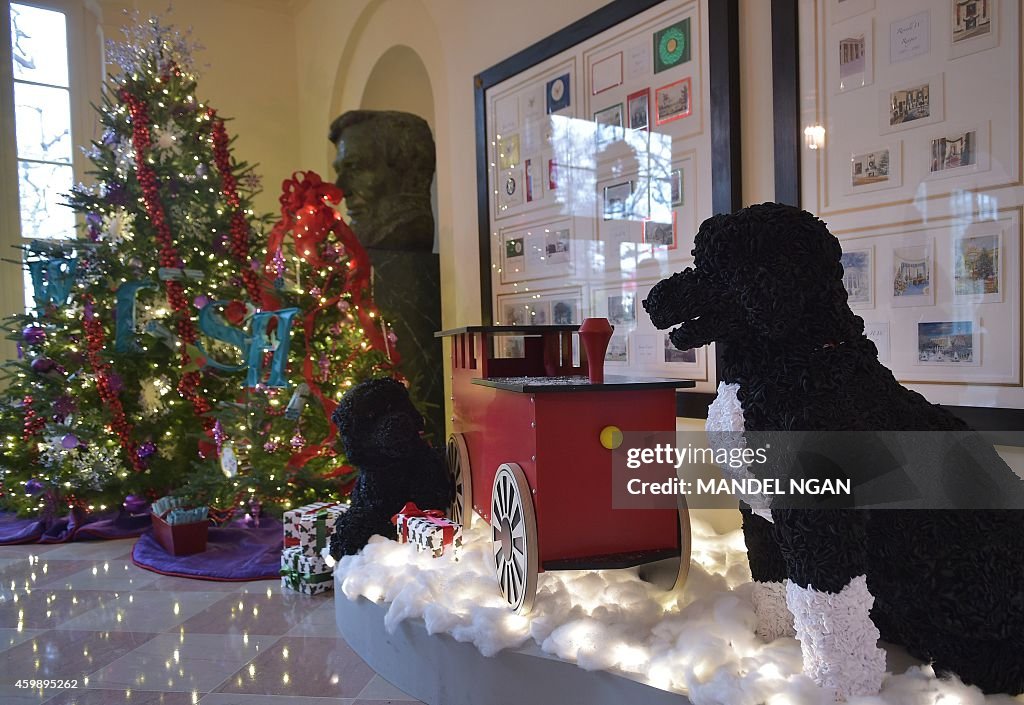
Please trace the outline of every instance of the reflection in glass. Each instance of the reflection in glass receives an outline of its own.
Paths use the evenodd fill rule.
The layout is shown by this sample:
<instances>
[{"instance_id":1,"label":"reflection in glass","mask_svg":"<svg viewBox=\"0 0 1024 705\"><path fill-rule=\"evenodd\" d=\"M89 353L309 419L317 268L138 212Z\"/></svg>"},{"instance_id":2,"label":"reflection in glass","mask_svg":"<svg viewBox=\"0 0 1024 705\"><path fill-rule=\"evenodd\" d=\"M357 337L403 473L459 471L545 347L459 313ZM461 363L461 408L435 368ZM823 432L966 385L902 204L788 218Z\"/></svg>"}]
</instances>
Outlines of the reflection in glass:
<instances>
[{"instance_id":1,"label":"reflection in glass","mask_svg":"<svg viewBox=\"0 0 1024 705\"><path fill-rule=\"evenodd\" d=\"M28 239L49 239L74 237L74 215L72 210L63 204L65 194L71 190L73 179L72 167L68 165L50 164L19 161L19 185L22 237Z\"/></svg>"},{"instance_id":2,"label":"reflection in glass","mask_svg":"<svg viewBox=\"0 0 1024 705\"><path fill-rule=\"evenodd\" d=\"M14 88L15 92L17 151L19 158L68 163L71 161L70 110L68 90L16 82Z\"/></svg>"},{"instance_id":3,"label":"reflection in glass","mask_svg":"<svg viewBox=\"0 0 1024 705\"><path fill-rule=\"evenodd\" d=\"M65 15L59 12L23 4L11 3L11 36L14 79L65 87L69 86L66 23Z\"/></svg>"}]
</instances>

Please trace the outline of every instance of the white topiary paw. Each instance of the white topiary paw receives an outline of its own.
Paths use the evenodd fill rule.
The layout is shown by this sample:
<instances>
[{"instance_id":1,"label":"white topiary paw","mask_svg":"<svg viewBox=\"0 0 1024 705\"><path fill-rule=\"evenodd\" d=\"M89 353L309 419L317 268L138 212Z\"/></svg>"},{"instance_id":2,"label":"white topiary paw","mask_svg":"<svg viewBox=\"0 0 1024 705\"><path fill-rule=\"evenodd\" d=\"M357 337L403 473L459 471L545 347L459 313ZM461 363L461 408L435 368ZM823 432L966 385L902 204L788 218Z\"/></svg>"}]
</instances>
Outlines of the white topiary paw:
<instances>
[{"instance_id":1,"label":"white topiary paw","mask_svg":"<svg viewBox=\"0 0 1024 705\"><path fill-rule=\"evenodd\" d=\"M879 632L870 618L870 612L874 599L867 588L865 575L861 575L851 580L838 594L816 591L811 584L806 589L788 580L786 586L788 606L793 615L796 634L801 643L804 670L817 684L834 692L836 700L844 700L852 696L873 696L879 692L885 671L886 661L885 652L877 646Z\"/></svg>"}]
</instances>

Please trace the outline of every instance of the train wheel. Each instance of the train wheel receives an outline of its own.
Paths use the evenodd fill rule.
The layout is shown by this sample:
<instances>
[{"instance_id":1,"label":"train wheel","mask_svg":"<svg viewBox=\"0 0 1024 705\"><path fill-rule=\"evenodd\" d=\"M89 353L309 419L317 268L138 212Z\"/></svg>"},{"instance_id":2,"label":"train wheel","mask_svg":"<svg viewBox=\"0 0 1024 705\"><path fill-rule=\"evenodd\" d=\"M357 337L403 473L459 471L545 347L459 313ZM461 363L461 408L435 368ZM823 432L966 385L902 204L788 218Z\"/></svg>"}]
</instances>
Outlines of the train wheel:
<instances>
[{"instance_id":1,"label":"train wheel","mask_svg":"<svg viewBox=\"0 0 1024 705\"><path fill-rule=\"evenodd\" d=\"M672 590L682 589L687 580L691 561L692 533L688 506L684 497L679 494L677 508L679 523L680 555L680 560Z\"/></svg>"},{"instance_id":2,"label":"train wheel","mask_svg":"<svg viewBox=\"0 0 1024 705\"><path fill-rule=\"evenodd\" d=\"M449 436L446 449L447 465L454 489L454 498L448 513L449 517L467 529L471 526L473 518L472 493L472 477L469 459L468 448L463 434L456 433Z\"/></svg>"},{"instance_id":3,"label":"train wheel","mask_svg":"<svg viewBox=\"0 0 1024 705\"><path fill-rule=\"evenodd\" d=\"M524 473L519 465L514 463L506 463L499 466L492 489L490 518L494 564L499 587L503 596L511 607L520 613L527 613L532 609L537 591L539 549L537 537L536 519L530 489Z\"/></svg>"},{"instance_id":4,"label":"train wheel","mask_svg":"<svg viewBox=\"0 0 1024 705\"><path fill-rule=\"evenodd\" d=\"M638 572L640 578L666 591L671 591L683 588L687 580L691 558L691 540L692 536L688 508L684 497L679 496L677 506L679 549L679 560L678 565L674 565L672 558L641 566Z\"/></svg>"}]
</instances>

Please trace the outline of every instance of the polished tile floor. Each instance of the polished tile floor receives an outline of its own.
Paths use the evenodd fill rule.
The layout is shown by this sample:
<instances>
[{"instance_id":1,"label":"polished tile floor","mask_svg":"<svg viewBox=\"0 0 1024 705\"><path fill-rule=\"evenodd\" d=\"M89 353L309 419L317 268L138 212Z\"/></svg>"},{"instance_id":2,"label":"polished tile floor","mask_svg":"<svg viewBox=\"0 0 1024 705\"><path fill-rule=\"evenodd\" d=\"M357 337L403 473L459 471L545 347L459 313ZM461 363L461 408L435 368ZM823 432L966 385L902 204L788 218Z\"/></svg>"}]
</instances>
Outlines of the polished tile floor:
<instances>
[{"instance_id":1,"label":"polished tile floor","mask_svg":"<svg viewBox=\"0 0 1024 705\"><path fill-rule=\"evenodd\" d=\"M341 640L334 622L333 592L311 597L281 590L278 582L219 583L162 576L136 567L130 561L131 540L51 545L0 547L0 704L111 705L376 705L417 702L378 676ZM18 680L77 681L77 688L19 688Z\"/></svg>"}]
</instances>

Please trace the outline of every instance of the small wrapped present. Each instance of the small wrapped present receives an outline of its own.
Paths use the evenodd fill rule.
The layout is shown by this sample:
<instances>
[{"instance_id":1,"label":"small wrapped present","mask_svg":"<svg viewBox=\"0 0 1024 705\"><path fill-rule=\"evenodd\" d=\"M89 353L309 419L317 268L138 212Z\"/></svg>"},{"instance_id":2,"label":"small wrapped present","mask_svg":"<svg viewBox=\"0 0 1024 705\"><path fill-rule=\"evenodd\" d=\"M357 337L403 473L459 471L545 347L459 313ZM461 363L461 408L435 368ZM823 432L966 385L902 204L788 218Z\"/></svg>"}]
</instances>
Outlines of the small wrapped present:
<instances>
[{"instance_id":1,"label":"small wrapped present","mask_svg":"<svg viewBox=\"0 0 1024 705\"><path fill-rule=\"evenodd\" d=\"M419 550L429 550L434 558L442 556L446 546L452 546L457 549L462 546L462 529L461 525L445 517L445 513L440 510L420 510L413 502L408 502L399 513L392 518L397 530L397 539L399 543L415 543Z\"/></svg>"},{"instance_id":2,"label":"small wrapped present","mask_svg":"<svg viewBox=\"0 0 1024 705\"><path fill-rule=\"evenodd\" d=\"M163 548L170 554L176 556L190 555L206 551L209 525L207 507L192 508L186 505L185 501L180 498L167 496L157 500L151 506L153 535Z\"/></svg>"},{"instance_id":3,"label":"small wrapped present","mask_svg":"<svg viewBox=\"0 0 1024 705\"><path fill-rule=\"evenodd\" d=\"M304 554L313 557L319 556L321 550L328 546L338 519L347 509L347 505L329 502L318 502L284 512L284 548L301 547Z\"/></svg>"},{"instance_id":4,"label":"small wrapped present","mask_svg":"<svg viewBox=\"0 0 1024 705\"><path fill-rule=\"evenodd\" d=\"M333 585L333 570L327 566L322 556L310 556L305 554L301 546L294 546L283 549L281 559L281 576L282 587L307 594L312 595L332 590Z\"/></svg>"}]
</instances>

